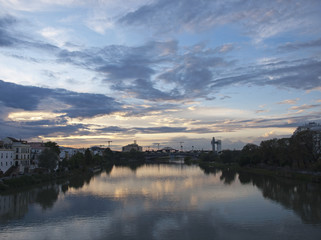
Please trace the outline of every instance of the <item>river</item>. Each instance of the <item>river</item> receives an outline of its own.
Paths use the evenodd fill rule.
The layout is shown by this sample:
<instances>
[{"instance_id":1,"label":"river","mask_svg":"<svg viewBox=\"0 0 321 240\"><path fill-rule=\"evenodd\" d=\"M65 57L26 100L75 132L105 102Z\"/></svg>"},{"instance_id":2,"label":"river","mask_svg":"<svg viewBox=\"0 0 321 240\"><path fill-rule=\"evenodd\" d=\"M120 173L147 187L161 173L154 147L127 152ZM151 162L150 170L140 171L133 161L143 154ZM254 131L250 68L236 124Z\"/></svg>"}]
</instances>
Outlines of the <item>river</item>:
<instances>
[{"instance_id":1,"label":"river","mask_svg":"<svg viewBox=\"0 0 321 240\"><path fill-rule=\"evenodd\" d=\"M75 179L69 181L62 184L53 184L23 191L0 195L0 239L28 239L32 240L73 239L79 240L88 239L150 239L183 240L194 239L202 240L211 239L306 239L321 239L321 186L314 184L236 172L229 170L203 169L198 166L190 166L179 164L163 164L159 165L145 165L133 167L114 166L92 177Z\"/></svg>"}]
</instances>

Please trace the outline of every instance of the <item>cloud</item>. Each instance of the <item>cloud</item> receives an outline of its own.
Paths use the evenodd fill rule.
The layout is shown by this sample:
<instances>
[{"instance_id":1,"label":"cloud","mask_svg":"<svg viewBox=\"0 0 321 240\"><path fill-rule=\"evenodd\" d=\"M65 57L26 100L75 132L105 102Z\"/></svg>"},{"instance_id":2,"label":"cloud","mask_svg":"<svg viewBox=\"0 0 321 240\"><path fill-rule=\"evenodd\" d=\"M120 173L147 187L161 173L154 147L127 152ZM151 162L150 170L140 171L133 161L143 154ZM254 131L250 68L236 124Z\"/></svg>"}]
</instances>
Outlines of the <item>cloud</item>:
<instances>
[{"instance_id":1,"label":"cloud","mask_svg":"<svg viewBox=\"0 0 321 240\"><path fill-rule=\"evenodd\" d=\"M192 128L194 126L205 125L209 128L215 129L219 132L235 132L244 129L248 129L271 128L295 128L308 122L317 122L321 120L320 117L321 111L315 111L314 113L302 114L301 115L285 114L281 116L275 117L277 116L271 116L268 118L261 118L237 119L232 119L218 120L210 122L199 121L191 123Z\"/></svg>"},{"instance_id":2,"label":"cloud","mask_svg":"<svg viewBox=\"0 0 321 240\"><path fill-rule=\"evenodd\" d=\"M191 32L198 32L221 25L232 24L236 22L241 24L241 30L248 35L254 37L256 42L258 42L283 32L299 29L305 30L304 27L318 26L313 24L313 17L318 18L319 3L312 0L307 2L293 1L276 1L254 2L249 0L229 1L206 1L184 0L170 1L172 0L159 0L148 4L144 5L120 18L119 23L131 26L143 26L156 34L175 33L190 31Z\"/></svg>"},{"instance_id":3,"label":"cloud","mask_svg":"<svg viewBox=\"0 0 321 240\"><path fill-rule=\"evenodd\" d=\"M292 105L296 103L296 102L300 100L301 99L298 98L294 99L289 99L276 103L279 104L287 104Z\"/></svg>"},{"instance_id":4,"label":"cloud","mask_svg":"<svg viewBox=\"0 0 321 240\"><path fill-rule=\"evenodd\" d=\"M87 1L85 0L76 0L78 1L72 0L57 0L53 1L49 0L30 0L26 2L27 1L21 0L0 0L0 3L4 8L11 9L19 11L23 11L32 12L45 10L49 11L53 9L53 7L65 6L78 5L83 4Z\"/></svg>"},{"instance_id":5,"label":"cloud","mask_svg":"<svg viewBox=\"0 0 321 240\"><path fill-rule=\"evenodd\" d=\"M51 102L53 106L61 102L60 109L55 109L54 112L64 113L70 118L78 117L82 118L89 117L93 117L99 115L109 114L120 109L121 105L112 98L101 94L81 93L74 92L62 89L52 89L28 86L24 86L5 82L0 80L0 100L6 107L25 110L29 111L38 110L41 103L48 100L47 105ZM44 108L48 108L52 106L44 106Z\"/></svg>"},{"instance_id":6,"label":"cloud","mask_svg":"<svg viewBox=\"0 0 321 240\"><path fill-rule=\"evenodd\" d=\"M258 65L253 68L249 69L242 69L243 73L237 75L224 78L218 78L213 80L211 84L211 88L214 89L220 88L231 85L241 84L245 85L248 84L252 84L260 86L270 85L278 87L282 87L298 89L305 90L311 90L321 85L321 61L317 59L304 59L300 60L286 61L270 64L266 64Z\"/></svg>"},{"instance_id":7,"label":"cloud","mask_svg":"<svg viewBox=\"0 0 321 240\"><path fill-rule=\"evenodd\" d=\"M7 15L8 16L4 16L0 17L0 47L10 46L17 42L17 41L12 35L9 30L14 25L17 23L17 20L11 16Z\"/></svg>"},{"instance_id":8,"label":"cloud","mask_svg":"<svg viewBox=\"0 0 321 240\"><path fill-rule=\"evenodd\" d=\"M289 51L305 49L310 48L320 48L321 46L321 39L317 39L315 40L304 42L293 42L295 43L290 42L279 46L278 49L280 50Z\"/></svg>"},{"instance_id":9,"label":"cloud","mask_svg":"<svg viewBox=\"0 0 321 240\"><path fill-rule=\"evenodd\" d=\"M314 108L320 108L321 106L321 104L316 104L310 105L304 104L300 106L294 106L289 109L292 110L298 110L298 111L302 110L306 110Z\"/></svg>"},{"instance_id":10,"label":"cloud","mask_svg":"<svg viewBox=\"0 0 321 240\"><path fill-rule=\"evenodd\" d=\"M162 100L173 100L190 99L196 97L206 97L206 90L213 77L212 70L225 67L235 64L232 62L227 62L223 58L218 56L219 53L227 51L233 47L229 45L224 45L215 49L208 49L200 45L196 45L182 53L178 53L178 46L176 41L158 42L152 41L138 47L129 47L112 45L98 50L89 49L82 51L70 51L64 50L59 53L59 61L69 63L89 69L103 76L105 82L111 85L111 89L124 92L130 96L141 99L145 99L153 101Z\"/></svg>"},{"instance_id":11,"label":"cloud","mask_svg":"<svg viewBox=\"0 0 321 240\"><path fill-rule=\"evenodd\" d=\"M0 135L2 138L8 136L14 136L18 138L22 138L25 139L37 137L41 136L52 137L62 136L66 137L77 134L90 135L90 133L87 129L85 125L81 124L60 124L62 122L65 122L65 119L59 122L58 118L57 120L47 120L28 122L5 121L0 119L0 130L1 134Z\"/></svg>"},{"instance_id":12,"label":"cloud","mask_svg":"<svg viewBox=\"0 0 321 240\"><path fill-rule=\"evenodd\" d=\"M42 50L51 51L55 51L59 48L54 45L50 44L34 39L26 34L19 32L14 29L22 23L22 21L10 15L6 15L4 16L0 16L0 47L15 48L34 48Z\"/></svg>"}]
</instances>

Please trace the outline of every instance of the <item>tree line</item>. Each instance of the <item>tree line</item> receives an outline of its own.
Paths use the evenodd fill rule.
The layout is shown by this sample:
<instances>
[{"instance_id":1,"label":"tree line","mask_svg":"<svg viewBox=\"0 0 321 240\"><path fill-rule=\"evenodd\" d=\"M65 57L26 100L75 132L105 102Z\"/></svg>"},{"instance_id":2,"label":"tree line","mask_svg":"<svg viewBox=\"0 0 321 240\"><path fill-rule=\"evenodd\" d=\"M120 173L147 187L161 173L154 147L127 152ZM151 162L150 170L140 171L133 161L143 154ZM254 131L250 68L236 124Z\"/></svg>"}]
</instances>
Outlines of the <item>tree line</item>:
<instances>
[{"instance_id":1,"label":"tree line","mask_svg":"<svg viewBox=\"0 0 321 240\"><path fill-rule=\"evenodd\" d=\"M207 154L202 154L199 158L203 161L216 161L224 163L236 163L242 166L255 166L259 165L262 166L285 167L293 169L312 170L321 171L321 155L320 151L315 144L314 137L317 135L312 131L303 131L293 135L291 138L272 139L263 141L258 145L249 143L244 146L242 150L223 150L218 156L211 153Z\"/></svg>"},{"instance_id":2,"label":"tree line","mask_svg":"<svg viewBox=\"0 0 321 240\"><path fill-rule=\"evenodd\" d=\"M101 154L93 154L90 149L86 149L84 153L78 152L70 157L71 158L66 158L59 162L59 157L60 151L59 146L54 142L49 142L44 144L48 148L43 151L40 155L38 161L38 166L47 169L51 171L59 169L61 170L64 169L72 170L77 169L82 169L105 165L116 164L122 164L135 163L144 161L144 153L133 150L129 152L114 152L107 148Z\"/></svg>"}]
</instances>

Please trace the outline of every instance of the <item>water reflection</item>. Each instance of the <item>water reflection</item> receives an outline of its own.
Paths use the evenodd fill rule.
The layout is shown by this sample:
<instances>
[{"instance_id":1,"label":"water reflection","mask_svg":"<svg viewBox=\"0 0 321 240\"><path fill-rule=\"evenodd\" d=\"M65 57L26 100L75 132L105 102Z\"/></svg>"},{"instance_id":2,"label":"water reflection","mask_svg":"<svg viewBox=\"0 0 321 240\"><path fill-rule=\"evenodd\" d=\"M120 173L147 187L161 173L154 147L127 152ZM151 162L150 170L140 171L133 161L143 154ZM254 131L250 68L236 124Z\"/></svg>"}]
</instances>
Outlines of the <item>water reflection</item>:
<instances>
[{"instance_id":1,"label":"water reflection","mask_svg":"<svg viewBox=\"0 0 321 240\"><path fill-rule=\"evenodd\" d=\"M225 184L232 184L238 174L239 181L243 184L252 184L257 187L261 191L263 196L274 201L281 204L288 209L293 209L301 218L306 223L321 223L321 185L285 179L278 179L274 177L252 174L244 172L236 172L235 170L227 169L223 169L220 178ZM214 175L217 173L218 169L202 167L204 173L209 174L213 173Z\"/></svg>"},{"instance_id":2,"label":"water reflection","mask_svg":"<svg viewBox=\"0 0 321 240\"><path fill-rule=\"evenodd\" d=\"M210 168L194 166L176 165L145 165L129 167L117 166L111 167L94 176L75 178L63 183L50 185L22 192L0 195L0 239L21 239L120 239L208 239L219 238L223 239L236 238L259 239L292 238L297 238L309 232L307 239L318 239L321 233L321 193L320 186L277 179L233 171L229 169L222 170ZM260 235L254 234L251 229L255 229ZM37 226L37 231L33 230L33 226ZM20 231L27 232L24 236ZM267 200L273 200L274 204Z\"/></svg>"},{"instance_id":3,"label":"water reflection","mask_svg":"<svg viewBox=\"0 0 321 240\"><path fill-rule=\"evenodd\" d=\"M252 175L245 173L239 173L239 178L243 180L249 181L256 186L261 190L264 197L275 201L281 204L285 207L289 209L293 209L301 218L304 222L309 223L321 223L321 190L319 185L314 185L310 183L299 183L294 181L283 179L281 182L277 179L270 177L262 177L258 175Z\"/></svg>"},{"instance_id":4,"label":"water reflection","mask_svg":"<svg viewBox=\"0 0 321 240\"><path fill-rule=\"evenodd\" d=\"M29 205L35 203L39 204L44 210L48 209L53 207L54 203L57 201L59 193L59 185L50 185L48 186L34 189L26 191L17 192L12 194L6 195L0 195L0 222L3 222L11 220L23 218L25 214L27 214L29 210Z\"/></svg>"}]
</instances>

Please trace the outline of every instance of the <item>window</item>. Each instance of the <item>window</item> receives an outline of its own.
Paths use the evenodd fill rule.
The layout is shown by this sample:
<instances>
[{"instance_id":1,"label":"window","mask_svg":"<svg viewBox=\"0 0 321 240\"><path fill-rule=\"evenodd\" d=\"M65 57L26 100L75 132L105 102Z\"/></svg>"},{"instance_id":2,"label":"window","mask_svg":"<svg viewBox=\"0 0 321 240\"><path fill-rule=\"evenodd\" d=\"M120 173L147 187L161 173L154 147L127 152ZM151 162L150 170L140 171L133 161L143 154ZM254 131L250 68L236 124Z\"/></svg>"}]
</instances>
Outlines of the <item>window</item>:
<instances>
[{"instance_id":1,"label":"window","mask_svg":"<svg viewBox=\"0 0 321 240\"><path fill-rule=\"evenodd\" d=\"M19 148L16 148L16 153L19 153Z\"/></svg>"},{"instance_id":2,"label":"window","mask_svg":"<svg viewBox=\"0 0 321 240\"><path fill-rule=\"evenodd\" d=\"M6 158L8 158L8 153L6 153Z\"/></svg>"},{"instance_id":3,"label":"window","mask_svg":"<svg viewBox=\"0 0 321 240\"><path fill-rule=\"evenodd\" d=\"M3 153L1 153L1 158L3 158Z\"/></svg>"},{"instance_id":4,"label":"window","mask_svg":"<svg viewBox=\"0 0 321 240\"><path fill-rule=\"evenodd\" d=\"M7 162L6 161L6 166L8 166Z\"/></svg>"},{"instance_id":5,"label":"window","mask_svg":"<svg viewBox=\"0 0 321 240\"><path fill-rule=\"evenodd\" d=\"M16 159L18 159L18 155L16 155Z\"/></svg>"}]
</instances>

